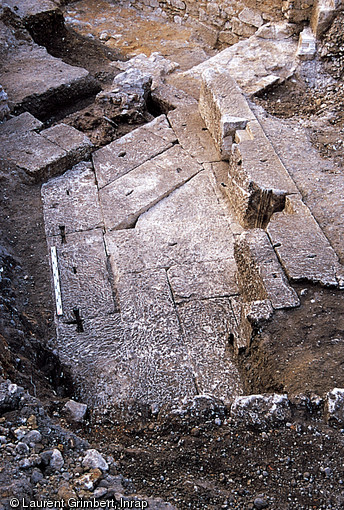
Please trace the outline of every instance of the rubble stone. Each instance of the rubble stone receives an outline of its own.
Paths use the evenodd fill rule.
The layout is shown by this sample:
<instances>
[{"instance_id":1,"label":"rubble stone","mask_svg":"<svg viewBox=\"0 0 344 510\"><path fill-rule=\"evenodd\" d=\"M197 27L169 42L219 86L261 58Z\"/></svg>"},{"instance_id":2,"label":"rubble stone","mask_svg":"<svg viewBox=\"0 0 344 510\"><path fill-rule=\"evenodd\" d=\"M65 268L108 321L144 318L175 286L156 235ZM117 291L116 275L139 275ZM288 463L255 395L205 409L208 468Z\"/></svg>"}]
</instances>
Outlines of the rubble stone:
<instances>
[{"instance_id":1,"label":"rubble stone","mask_svg":"<svg viewBox=\"0 0 344 510\"><path fill-rule=\"evenodd\" d=\"M70 420L74 422L82 422L85 418L85 417L87 410L87 405L82 403L77 402L73 400L69 400L65 405L63 409L63 410Z\"/></svg>"},{"instance_id":2,"label":"rubble stone","mask_svg":"<svg viewBox=\"0 0 344 510\"><path fill-rule=\"evenodd\" d=\"M290 404L287 395L269 394L263 395L252 395L240 397L236 397L231 407L231 416L236 420L244 422L246 425L256 427L261 429L281 426L290 420L291 414Z\"/></svg>"},{"instance_id":3,"label":"rubble stone","mask_svg":"<svg viewBox=\"0 0 344 510\"><path fill-rule=\"evenodd\" d=\"M341 428L344 427L344 389L335 388L326 395L325 408L325 418L330 425Z\"/></svg>"},{"instance_id":4,"label":"rubble stone","mask_svg":"<svg viewBox=\"0 0 344 510\"><path fill-rule=\"evenodd\" d=\"M83 467L86 469L99 469L104 472L104 471L108 471L109 467L108 463L106 461L102 455L95 449L90 449L88 450L87 450L86 454L82 462Z\"/></svg>"}]
</instances>

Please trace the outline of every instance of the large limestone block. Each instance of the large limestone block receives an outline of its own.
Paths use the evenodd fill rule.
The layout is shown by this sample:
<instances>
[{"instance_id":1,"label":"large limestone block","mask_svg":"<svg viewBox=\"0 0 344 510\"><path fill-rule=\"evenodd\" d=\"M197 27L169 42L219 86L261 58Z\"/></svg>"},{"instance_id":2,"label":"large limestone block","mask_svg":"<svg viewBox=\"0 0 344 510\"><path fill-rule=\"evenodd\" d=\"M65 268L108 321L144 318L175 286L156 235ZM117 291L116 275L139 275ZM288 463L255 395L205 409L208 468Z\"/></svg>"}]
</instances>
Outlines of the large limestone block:
<instances>
[{"instance_id":1,"label":"large limestone block","mask_svg":"<svg viewBox=\"0 0 344 510\"><path fill-rule=\"evenodd\" d=\"M39 181L60 173L67 169L67 152L62 148L33 131L29 131L19 136L15 134L7 136L0 136L0 157L5 160L14 164L21 169L34 181Z\"/></svg>"},{"instance_id":2,"label":"large limestone block","mask_svg":"<svg viewBox=\"0 0 344 510\"><path fill-rule=\"evenodd\" d=\"M231 339L235 325L235 321L229 298L218 298L191 302L178 306L178 310L185 339L185 343L188 350L198 393L212 395L228 402L238 395L242 394L242 384L238 370L234 362L230 348Z\"/></svg>"},{"instance_id":3,"label":"large limestone block","mask_svg":"<svg viewBox=\"0 0 344 510\"><path fill-rule=\"evenodd\" d=\"M43 123L37 119L28 112L25 112L16 117L13 117L0 125L0 137L13 135L13 134L17 136L22 135L31 131L39 131L43 127ZM6 142L3 140L4 144Z\"/></svg>"},{"instance_id":4,"label":"large limestone block","mask_svg":"<svg viewBox=\"0 0 344 510\"><path fill-rule=\"evenodd\" d=\"M277 213L273 216L267 228L269 236L283 267L288 277L291 281L302 281L307 280L313 283L319 283L326 286L338 286L338 281L336 275L340 268L338 258L336 254L306 205L300 199L288 197L286 202L286 206L283 212Z\"/></svg>"},{"instance_id":5,"label":"large limestone block","mask_svg":"<svg viewBox=\"0 0 344 510\"><path fill-rule=\"evenodd\" d=\"M235 250L235 255L238 271L241 294L247 301L251 301L269 299L275 309L288 308L299 306L300 302L296 293L290 286L274 251L266 232L260 229L255 229L243 233L236 239Z\"/></svg>"},{"instance_id":6,"label":"large limestone block","mask_svg":"<svg viewBox=\"0 0 344 510\"><path fill-rule=\"evenodd\" d=\"M208 174L203 171L140 217L134 229L122 231L112 231L105 236L108 253L114 264L113 272L118 273L133 271L140 271L151 268L168 268L172 266L212 261L227 260L233 260L233 236L230 226L228 214L219 204Z\"/></svg>"},{"instance_id":7,"label":"large limestone block","mask_svg":"<svg viewBox=\"0 0 344 510\"><path fill-rule=\"evenodd\" d=\"M172 111L168 114L168 118L174 131L175 132L182 147L187 151L200 163L218 161L220 158L211 136L205 125L203 120L200 115L197 105L194 106L180 107Z\"/></svg>"},{"instance_id":8,"label":"large limestone block","mask_svg":"<svg viewBox=\"0 0 344 510\"><path fill-rule=\"evenodd\" d=\"M74 232L94 229L102 226L103 223L98 194L98 189L95 182L95 177L91 167L90 163L80 163L64 174L64 175L50 180L42 186L41 196L42 195L45 224L45 228L47 236L58 236L62 234L67 235Z\"/></svg>"},{"instance_id":9,"label":"large limestone block","mask_svg":"<svg viewBox=\"0 0 344 510\"><path fill-rule=\"evenodd\" d=\"M257 121L250 121L245 131L237 132L236 139L237 143L233 145L231 160L229 166L228 182L226 190L233 207L236 211L240 222L244 228L265 227L273 213L283 209L286 196L290 194L298 194L298 190Z\"/></svg>"},{"instance_id":10,"label":"large limestone block","mask_svg":"<svg viewBox=\"0 0 344 510\"><path fill-rule=\"evenodd\" d=\"M227 160L230 158L232 145L236 130L245 129L248 120L255 120L255 116L250 109L237 84L225 69L218 70L208 69L202 75L202 81L199 104L199 111L213 139L222 159Z\"/></svg>"},{"instance_id":11,"label":"large limestone block","mask_svg":"<svg viewBox=\"0 0 344 510\"><path fill-rule=\"evenodd\" d=\"M61 239L52 237L47 239L49 248L56 246L62 300L63 322L78 321L78 316L82 319L95 317L99 315L108 315L114 312L115 304L113 292L110 280L111 276L108 271L102 231L99 229L86 232L79 232L67 235Z\"/></svg>"},{"instance_id":12,"label":"large limestone block","mask_svg":"<svg viewBox=\"0 0 344 510\"><path fill-rule=\"evenodd\" d=\"M93 93L99 90L99 86L86 69L67 64L60 59L50 55L46 49L32 42L28 33L25 39L16 39L15 34L7 26L0 22L0 40L4 42L2 56L2 64L0 72L0 82L8 96L8 104L12 112L19 113L28 111L34 115L45 116L49 112L60 107L64 103L69 102L74 98L79 98ZM30 7L31 2L25 2L26 6ZM34 6L39 6L40 2L35 2Z\"/></svg>"},{"instance_id":13,"label":"large limestone block","mask_svg":"<svg viewBox=\"0 0 344 510\"><path fill-rule=\"evenodd\" d=\"M89 158L93 145L87 136L80 131L71 126L61 123L42 131L39 134L62 148L67 152L70 165L72 165Z\"/></svg>"},{"instance_id":14,"label":"large limestone block","mask_svg":"<svg viewBox=\"0 0 344 510\"><path fill-rule=\"evenodd\" d=\"M136 168L145 162L151 159L170 148L176 140L176 137L169 125L165 116L161 116L150 123L136 129L101 149L100 149L93 154L93 162L97 177L99 188L103 187Z\"/></svg>"},{"instance_id":15,"label":"large limestone block","mask_svg":"<svg viewBox=\"0 0 344 510\"><path fill-rule=\"evenodd\" d=\"M175 301L179 303L185 300L196 299L207 299L216 297L229 296L238 294L239 290L236 281L236 264L234 259L227 259L225 260L219 260L172 266L168 271L168 277Z\"/></svg>"},{"instance_id":16,"label":"large limestone block","mask_svg":"<svg viewBox=\"0 0 344 510\"><path fill-rule=\"evenodd\" d=\"M165 269L138 273L130 273L121 275L118 279L116 285L122 319L127 323L129 335L127 342L123 347L127 351L129 358L135 361L135 369L131 373L134 398L147 403L167 403L174 398L190 397L196 393L192 377L187 350L182 340L179 322L172 299Z\"/></svg>"},{"instance_id":17,"label":"large limestone block","mask_svg":"<svg viewBox=\"0 0 344 510\"><path fill-rule=\"evenodd\" d=\"M201 169L197 162L190 157L180 146L175 146L143 164L100 190L100 199L104 216L105 225L108 230L128 228L135 224L138 217L198 173Z\"/></svg>"}]
</instances>

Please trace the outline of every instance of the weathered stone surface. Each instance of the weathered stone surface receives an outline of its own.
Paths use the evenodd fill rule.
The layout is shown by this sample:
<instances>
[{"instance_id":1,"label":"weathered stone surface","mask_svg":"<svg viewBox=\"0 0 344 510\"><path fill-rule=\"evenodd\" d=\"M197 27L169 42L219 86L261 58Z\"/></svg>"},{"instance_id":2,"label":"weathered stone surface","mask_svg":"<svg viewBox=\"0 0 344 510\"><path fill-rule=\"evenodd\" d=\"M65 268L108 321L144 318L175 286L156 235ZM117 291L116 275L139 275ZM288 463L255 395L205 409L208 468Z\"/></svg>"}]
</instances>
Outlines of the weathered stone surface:
<instances>
[{"instance_id":1,"label":"weathered stone surface","mask_svg":"<svg viewBox=\"0 0 344 510\"><path fill-rule=\"evenodd\" d=\"M103 187L122 176L171 147L176 138L167 121L165 116L160 116L152 122L137 129L122 137L103 148L97 151L93 155L93 162L97 177L99 188Z\"/></svg>"},{"instance_id":2,"label":"weathered stone surface","mask_svg":"<svg viewBox=\"0 0 344 510\"><path fill-rule=\"evenodd\" d=\"M327 422L332 426L342 428L344 425L344 389L334 388L331 392L327 393L326 397L325 406L325 418Z\"/></svg>"},{"instance_id":3,"label":"weathered stone surface","mask_svg":"<svg viewBox=\"0 0 344 510\"><path fill-rule=\"evenodd\" d=\"M258 28L263 24L263 20L259 11L251 9L246 7L239 13L238 18L243 22Z\"/></svg>"},{"instance_id":4,"label":"weathered stone surface","mask_svg":"<svg viewBox=\"0 0 344 510\"><path fill-rule=\"evenodd\" d=\"M291 419L291 413L290 404L287 395L269 394L264 395L252 395L240 397L236 397L231 408L231 416L236 420L244 422L247 425L262 429L275 426L277 427L282 425Z\"/></svg>"},{"instance_id":5,"label":"weathered stone surface","mask_svg":"<svg viewBox=\"0 0 344 510\"><path fill-rule=\"evenodd\" d=\"M265 39L270 39L279 40L288 38L295 34L296 27L294 24L286 22L281 22L277 23L270 23L266 24L259 28L255 35L258 37Z\"/></svg>"},{"instance_id":6,"label":"weathered stone surface","mask_svg":"<svg viewBox=\"0 0 344 510\"><path fill-rule=\"evenodd\" d=\"M77 310L81 319L90 318L100 315L106 315L114 312L114 301L108 273L102 231L98 229L92 231L70 234L65 236L65 241L53 237L48 239L49 246L56 246L62 298L63 320L69 322L78 320L75 310Z\"/></svg>"},{"instance_id":7,"label":"weathered stone surface","mask_svg":"<svg viewBox=\"0 0 344 510\"><path fill-rule=\"evenodd\" d=\"M147 403L166 403L175 398L183 398L193 396L195 391L189 365L188 353L182 341L179 323L172 299L165 270L157 270L121 275L117 282L117 290L122 318L128 325L130 337L126 345L122 345L122 350L125 351L135 365L131 374L132 382L131 394L138 400Z\"/></svg>"},{"instance_id":8,"label":"weathered stone surface","mask_svg":"<svg viewBox=\"0 0 344 510\"><path fill-rule=\"evenodd\" d=\"M134 224L139 216L199 172L202 168L184 151L179 146L175 146L116 180L100 190L100 199L103 211L105 225L108 230L128 228Z\"/></svg>"},{"instance_id":9,"label":"weathered stone surface","mask_svg":"<svg viewBox=\"0 0 344 510\"><path fill-rule=\"evenodd\" d=\"M235 277L236 264L234 259L212 261L173 266L168 270L168 277L175 301L179 303L185 300L202 299L234 295L238 293L238 289Z\"/></svg>"},{"instance_id":10,"label":"weathered stone surface","mask_svg":"<svg viewBox=\"0 0 344 510\"><path fill-rule=\"evenodd\" d=\"M272 243L284 269L288 277L292 281L300 281L307 280L314 283L319 283L326 286L337 286L336 272L339 265L338 258L333 249L306 205L300 199L287 197L286 206L283 212L277 213L273 216L267 230Z\"/></svg>"},{"instance_id":11,"label":"weathered stone surface","mask_svg":"<svg viewBox=\"0 0 344 510\"><path fill-rule=\"evenodd\" d=\"M27 133L31 131L39 131L43 127L43 123L41 122L29 113L25 112L16 117L13 117L0 125L0 137L13 135L14 134L18 136Z\"/></svg>"},{"instance_id":12,"label":"weathered stone surface","mask_svg":"<svg viewBox=\"0 0 344 510\"><path fill-rule=\"evenodd\" d=\"M168 114L168 118L174 131L177 135L178 139L184 150L188 151L199 163L218 161L220 158L219 154L198 110L197 105L178 108Z\"/></svg>"},{"instance_id":13,"label":"weathered stone surface","mask_svg":"<svg viewBox=\"0 0 344 510\"><path fill-rule=\"evenodd\" d=\"M81 422L84 420L87 410L87 405L73 400L69 400L65 405L63 408L63 411L71 422Z\"/></svg>"},{"instance_id":14,"label":"weathered stone surface","mask_svg":"<svg viewBox=\"0 0 344 510\"><path fill-rule=\"evenodd\" d=\"M41 135L54 143L64 149L67 153L70 166L80 161L89 158L93 145L87 136L71 126L61 123L40 132Z\"/></svg>"},{"instance_id":15,"label":"weathered stone surface","mask_svg":"<svg viewBox=\"0 0 344 510\"><path fill-rule=\"evenodd\" d=\"M224 69L234 78L245 93L253 89L255 84L264 77L274 74L282 81L291 76L295 69L296 64L295 55L297 47L297 43L288 35L282 39L263 39L256 34L248 39L223 50L213 57L195 66L183 74L186 76L201 79L203 72L209 70L216 70L220 72Z\"/></svg>"},{"instance_id":16,"label":"weathered stone surface","mask_svg":"<svg viewBox=\"0 0 344 510\"><path fill-rule=\"evenodd\" d=\"M316 41L311 29L307 26L300 34L299 39L299 43L297 51L297 56L302 60L311 60L315 57L316 51Z\"/></svg>"},{"instance_id":17,"label":"weathered stone surface","mask_svg":"<svg viewBox=\"0 0 344 510\"><path fill-rule=\"evenodd\" d=\"M166 114L171 110L180 107L190 107L194 105L197 105L197 101L191 96L184 91L175 87L171 85L165 84L161 84L154 89L151 94L152 102L158 104L160 110Z\"/></svg>"},{"instance_id":18,"label":"weathered stone surface","mask_svg":"<svg viewBox=\"0 0 344 510\"><path fill-rule=\"evenodd\" d=\"M163 77L169 74L179 67L180 65L165 58L159 52L154 52L148 57L144 54L140 54L135 56L126 62L121 62L117 61L111 65L113 65L121 70L126 71L132 68L139 69L142 73L152 77L152 88L153 90L162 83Z\"/></svg>"},{"instance_id":19,"label":"weathered stone surface","mask_svg":"<svg viewBox=\"0 0 344 510\"><path fill-rule=\"evenodd\" d=\"M185 337L185 342L190 358L197 390L199 394L207 394L220 398L225 401L231 401L234 396L242 393L240 376L232 358L229 348L235 322L229 298L218 298L189 302L178 306L178 312Z\"/></svg>"},{"instance_id":20,"label":"weathered stone surface","mask_svg":"<svg viewBox=\"0 0 344 510\"><path fill-rule=\"evenodd\" d=\"M298 194L298 190L266 137L257 121L250 121L246 130L250 135L237 137L238 144L233 145L232 155L229 167L229 177L227 190L229 198L238 216L240 222L244 228L265 227L273 213L283 209L286 195L291 194Z\"/></svg>"},{"instance_id":21,"label":"weathered stone surface","mask_svg":"<svg viewBox=\"0 0 344 510\"><path fill-rule=\"evenodd\" d=\"M52 179L42 186L41 192L42 196L44 211L45 227L47 236L61 236L62 230L62 226L64 234L68 234L79 231L83 231L101 227L103 223L99 201L97 188L94 174L89 163L80 163L66 173L62 176Z\"/></svg>"},{"instance_id":22,"label":"weathered stone surface","mask_svg":"<svg viewBox=\"0 0 344 510\"><path fill-rule=\"evenodd\" d=\"M202 76L202 84L200 93L199 108L200 113L220 153L222 159L229 160L231 153L232 143L235 135L235 131L239 129L245 129L246 125L249 120L255 120L255 118L235 81L231 77L224 69L220 71L216 71L212 69L207 69Z\"/></svg>"},{"instance_id":23,"label":"weathered stone surface","mask_svg":"<svg viewBox=\"0 0 344 510\"><path fill-rule=\"evenodd\" d=\"M252 336L265 324L272 319L274 310L271 303L268 299L264 299L256 301L245 302L240 298L234 298L232 301L232 307L237 323L237 328L234 332L234 350L237 355L244 352L250 347Z\"/></svg>"},{"instance_id":24,"label":"weathered stone surface","mask_svg":"<svg viewBox=\"0 0 344 510\"><path fill-rule=\"evenodd\" d=\"M130 68L126 71L115 76L111 89L101 91L96 97L95 102L104 112L107 116L114 120L120 119L135 120L141 117L146 107L146 103L151 87L152 77L136 68Z\"/></svg>"},{"instance_id":25,"label":"weathered stone surface","mask_svg":"<svg viewBox=\"0 0 344 510\"><path fill-rule=\"evenodd\" d=\"M265 231L259 229L255 229L244 233L236 240L234 253L238 269L240 291L244 299L251 301L268 298L275 309L288 308L299 306L299 299L295 291L291 288L283 271L267 235Z\"/></svg>"},{"instance_id":26,"label":"weathered stone surface","mask_svg":"<svg viewBox=\"0 0 344 510\"><path fill-rule=\"evenodd\" d=\"M23 21L28 21L34 18L38 18L42 16L42 14L52 14L58 11L58 7L53 1L49 0L6 0L5 4L9 7L14 14Z\"/></svg>"},{"instance_id":27,"label":"weathered stone surface","mask_svg":"<svg viewBox=\"0 0 344 510\"><path fill-rule=\"evenodd\" d=\"M67 153L60 147L41 136L32 130L19 137L15 134L0 137L0 157L5 160L14 164L23 170L29 177L35 181L43 180L50 176L61 173L66 169L67 161Z\"/></svg>"},{"instance_id":28,"label":"weathered stone surface","mask_svg":"<svg viewBox=\"0 0 344 510\"><path fill-rule=\"evenodd\" d=\"M67 64L60 59L51 56L44 48L32 43L22 44L17 43L4 57L3 63L0 74L0 81L8 95L10 109L18 113L26 110L35 115L43 114L64 102L73 98L87 95L95 91L98 86L85 69ZM0 30L6 34L7 29L1 25ZM37 78L44 75L44 80Z\"/></svg>"},{"instance_id":29,"label":"weathered stone surface","mask_svg":"<svg viewBox=\"0 0 344 510\"><path fill-rule=\"evenodd\" d=\"M319 39L329 27L333 21L336 15L337 11L336 1L332 0L317 0L313 8L310 24L312 31L316 38Z\"/></svg>"},{"instance_id":30,"label":"weathered stone surface","mask_svg":"<svg viewBox=\"0 0 344 510\"><path fill-rule=\"evenodd\" d=\"M82 462L83 467L87 469L99 469L103 471L108 471L109 467L108 463L106 461L102 455L95 449L91 449L87 450L86 454Z\"/></svg>"},{"instance_id":31,"label":"weathered stone surface","mask_svg":"<svg viewBox=\"0 0 344 510\"><path fill-rule=\"evenodd\" d=\"M121 272L140 271L150 268L168 268L174 265L179 265L220 260L233 259L233 237L228 220L228 214L219 204L208 175L202 172L139 218L135 230L112 232L105 236L108 253L115 259L115 265L114 272Z\"/></svg>"},{"instance_id":32,"label":"weathered stone surface","mask_svg":"<svg viewBox=\"0 0 344 510\"><path fill-rule=\"evenodd\" d=\"M7 94L4 90L2 86L0 84L0 121L2 121L9 115L10 111L8 104L8 98Z\"/></svg>"}]
</instances>

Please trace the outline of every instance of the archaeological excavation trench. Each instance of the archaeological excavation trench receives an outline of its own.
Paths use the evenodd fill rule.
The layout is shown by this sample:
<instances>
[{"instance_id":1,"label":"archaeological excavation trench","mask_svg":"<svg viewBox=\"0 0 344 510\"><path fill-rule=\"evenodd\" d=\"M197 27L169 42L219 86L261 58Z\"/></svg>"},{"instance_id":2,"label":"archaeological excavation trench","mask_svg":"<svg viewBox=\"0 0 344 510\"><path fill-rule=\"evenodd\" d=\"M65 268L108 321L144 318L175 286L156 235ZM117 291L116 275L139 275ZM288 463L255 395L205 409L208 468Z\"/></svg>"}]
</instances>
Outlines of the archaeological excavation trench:
<instances>
[{"instance_id":1,"label":"archaeological excavation trench","mask_svg":"<svg viewBox=\"0 0 344 510\"><path fill-rule=\"evenodd\" d=\"M14 228L8 215L2 228L7 237L17 229L19 256L25 259L25 243L37 243L30 256L33 262L20 262L44 282L40 304L46 299L55 320L46 320L45 344L72 382L69 393L89 406L95 416L128 414L141 409L158 410L205 394L228 403L247 393L318 393L322 397L335 387L343 388L343 226L343 168L321 158L301 122L269 116L261 105L270 92L300 76L315 80L316 42L342 12L342 4L330 7L320 2L299 6L291 2L264 3L261 13L240 1L233 6L210 3L197 10L192 2L135 2L131 4L84 0L63 6L8 0L1 6L1 102L0 147L3 179L18 193L17 224ZM33 195L27 203L39 208L19 213L26 193ZM40 232L26 228L26 214L40 225Z\"/></svg>"}]
</instances>

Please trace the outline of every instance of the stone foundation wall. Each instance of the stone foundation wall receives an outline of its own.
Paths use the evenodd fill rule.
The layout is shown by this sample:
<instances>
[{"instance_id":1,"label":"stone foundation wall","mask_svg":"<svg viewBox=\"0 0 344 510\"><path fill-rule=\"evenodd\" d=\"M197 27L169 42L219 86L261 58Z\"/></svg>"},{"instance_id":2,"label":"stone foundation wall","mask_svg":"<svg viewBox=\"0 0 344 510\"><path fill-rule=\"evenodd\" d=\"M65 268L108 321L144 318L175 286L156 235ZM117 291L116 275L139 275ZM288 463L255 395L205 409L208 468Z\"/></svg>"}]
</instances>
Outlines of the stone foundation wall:
<instances>
[{"instance_id":1,"label":"stone foundation wall","mask_svg":"<svg viewBox=\"0 0 344 510\"><path fill-rule=\"evenodd\" d=\"M143 4L154 9L160 9L175 20L175 22L180 23L185 19L192 20L213 29L215 38L218 42L228 46L253 35L260 26L270 21L283 19L282 7L284 2L281 0L274 1L270 0L240 0L242 1L220 0L218 2L203 0L199 1L193 0L135 0L131 3L138 8Z\"/></svg>"}]
</instances>

